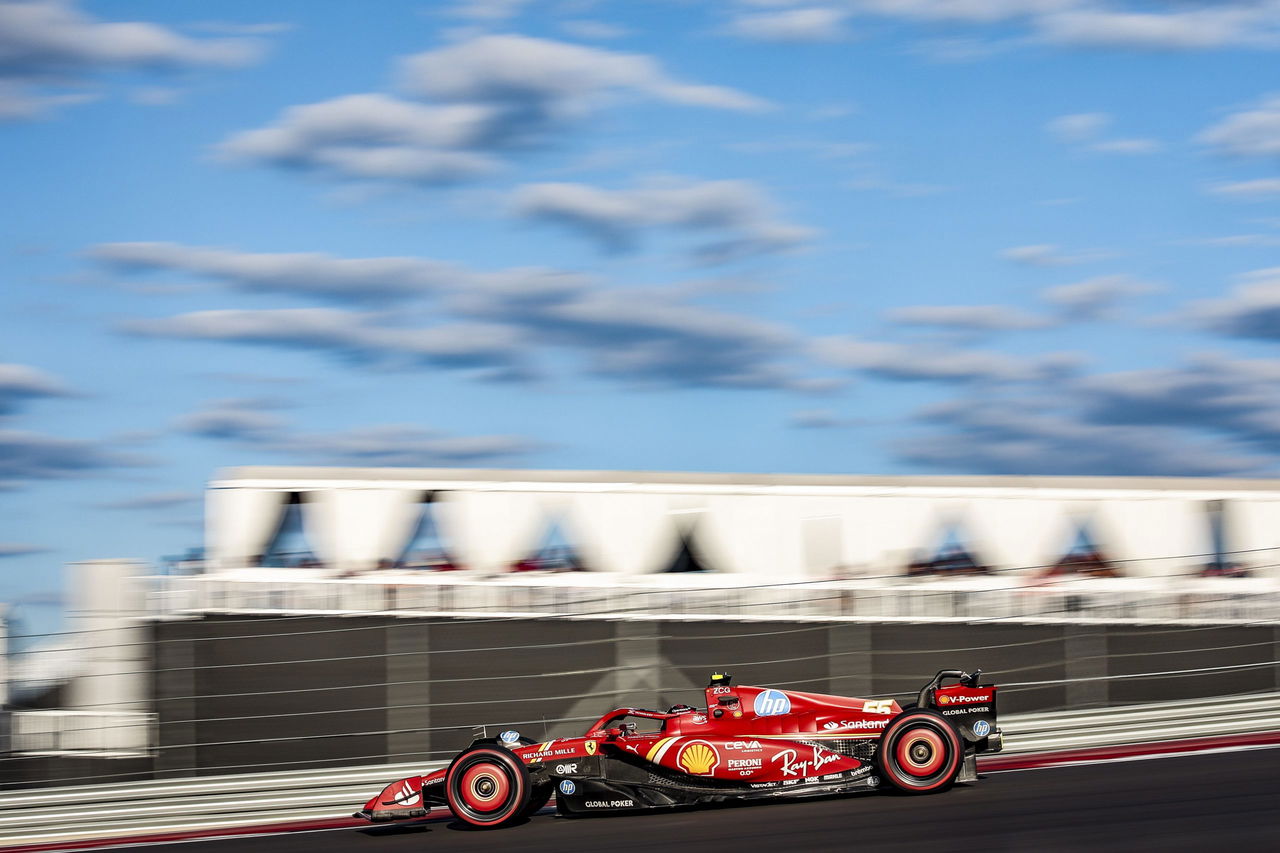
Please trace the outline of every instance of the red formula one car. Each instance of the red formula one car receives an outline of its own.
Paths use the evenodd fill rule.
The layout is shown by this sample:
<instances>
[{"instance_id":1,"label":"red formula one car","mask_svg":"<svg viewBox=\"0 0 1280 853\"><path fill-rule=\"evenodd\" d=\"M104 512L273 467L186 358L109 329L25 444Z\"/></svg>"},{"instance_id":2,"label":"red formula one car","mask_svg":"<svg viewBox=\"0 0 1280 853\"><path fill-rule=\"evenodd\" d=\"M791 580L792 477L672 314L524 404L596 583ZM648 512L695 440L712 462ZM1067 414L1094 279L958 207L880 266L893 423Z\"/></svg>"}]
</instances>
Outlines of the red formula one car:
<instances>
[{"instance_id":1,"label":"red formula one car","mask_svg":"<svg viewBox=\"0 0 1280 853\"><path fill-rule=\"evenodd\" d=\"M944 669L919 691L916 702L902 706L892 699L870 700L734 685L729 674L714 674L706 691L706 710L680 705L663 712L621 707L604 715L582 736L535 743L513 731L473 742L443 769L393 782L355 815L373 822L424 817L432 806L447 806L458 819L479 827L498 827L538 811L554 793L560 814L620 812L719 802L874 790L884 785L909 793L939 793L958 781L976 780L976 753L1001 751L1002 735L996 724L996 686L979 683L981 674Z\"/></svg>"}]
</instances>

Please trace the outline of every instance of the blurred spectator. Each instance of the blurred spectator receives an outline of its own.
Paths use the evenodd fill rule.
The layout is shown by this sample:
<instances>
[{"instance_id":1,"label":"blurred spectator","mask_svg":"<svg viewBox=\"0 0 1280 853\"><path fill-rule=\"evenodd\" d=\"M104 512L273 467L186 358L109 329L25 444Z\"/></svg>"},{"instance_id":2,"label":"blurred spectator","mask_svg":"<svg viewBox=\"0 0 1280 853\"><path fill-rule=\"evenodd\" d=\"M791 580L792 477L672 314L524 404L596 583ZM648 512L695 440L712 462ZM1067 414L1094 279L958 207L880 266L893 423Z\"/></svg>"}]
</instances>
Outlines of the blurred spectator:
<instances>
[{"instance_id":1,"label":"blurred spectator","mask_svg":"<svg viewBox=\"0 0 1280 853\"><path fill-rule=\"evenodd\" d=\"M1104 557L1096 547L1089 547L1082 549L1072 549L1057 562L1042 573L1042 577L1054 577L1070 575L1080 575L1099 578L1114 578L1122 576L1117 568Z\"/></svg>"},{"instance_id":2,"label":"blurred spectator","mask_svg":"<svg viewBox=\"0 0 1280 853\"><path fill-rule=\"evenodd\" d=\"M960 576L990 574L990 567L978 562L964 546L956 542L949 542L942 547L932 559L922 559L918 556L907 565L907 576L945 575L950 576Z\"/></svg>"},{"instance_id":3,"label":"blurred spectator","mask_svg":"<svg viewBox=\"0 0 1280 853\"><path fill-rule=\"evenodd\" d=\"M1237 563L1217 559L1203 567L1199 573L1199 577L1216 577L1247 578L1253 575L1247 567Z\"/></svg>"},{"instance_id":4,"label":"blurred spectator","mask_svg":"<svg viewBox=\"0 0 1280 853\"><path fill-rule=\"evenodd\" d=\"M568 547L548 547L539 552L514 563L510 567L510 572L548 571L553 572L570 572L586 570L572 549Z\"/></svg>"},{"instance_id":5,"label":"blurred spectator","mask_svg":"<svg viewBox=\"0 0 1280 853\"><path fill-rule=\"evenodd\" d=\"M432 571L454 571L462 568L453 562L446 552L440 549L416 551L406 557L398 564L402 567L411 570Z\"/></svg>"}]
</instances>

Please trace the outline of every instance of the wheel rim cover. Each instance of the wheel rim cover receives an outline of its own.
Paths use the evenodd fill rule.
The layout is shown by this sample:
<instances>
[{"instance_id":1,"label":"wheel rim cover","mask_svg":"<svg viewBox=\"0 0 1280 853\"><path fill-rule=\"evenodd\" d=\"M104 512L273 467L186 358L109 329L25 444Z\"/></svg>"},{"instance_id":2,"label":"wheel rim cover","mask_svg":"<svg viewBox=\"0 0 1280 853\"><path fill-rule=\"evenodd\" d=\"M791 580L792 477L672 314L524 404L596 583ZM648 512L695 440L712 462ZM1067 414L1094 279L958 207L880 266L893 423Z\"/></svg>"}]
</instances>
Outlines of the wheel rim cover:
<instances>
[{"instance_id":1,"label":"wheel rim cover","mask_svg":"<svg viewBox=\"0 0 1280 853\"><path fill-rule=\"evenodd\" d=\"M946 764L948 746L937 732L929 728L920 727L910 729L899 738L895 747L896 762L903 771L913 777L924 779L934 774Z\"/></svg>"},{"instance_id":2,"label":"wheel rim cover","mask_svg":"<svg viewBox=\"0 0 1280 853\"><path fill-rule=\"evenodd\" d=\"M502 768L491 762L486 761L475 764L465 770L459 784L459 791L464 802L469 808L482 813L495 811L503 807L507 802L511 787L506 774Z\"/></svg>"}]
</instances>

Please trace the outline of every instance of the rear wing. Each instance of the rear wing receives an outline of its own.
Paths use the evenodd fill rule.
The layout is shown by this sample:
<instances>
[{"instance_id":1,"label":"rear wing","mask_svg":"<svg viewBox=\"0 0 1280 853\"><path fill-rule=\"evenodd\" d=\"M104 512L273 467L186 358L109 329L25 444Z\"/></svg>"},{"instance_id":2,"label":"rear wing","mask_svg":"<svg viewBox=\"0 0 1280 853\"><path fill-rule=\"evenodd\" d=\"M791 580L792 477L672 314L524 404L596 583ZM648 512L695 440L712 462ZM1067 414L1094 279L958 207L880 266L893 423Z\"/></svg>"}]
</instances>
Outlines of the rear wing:
<instances>
[{"instance_id":1,"label":"rear wing","mask_svg":"<svg viewBox=\"0 0 1280 853\"><path fill-rule=\"evenodd\" d=\"M993 684L980 684L982 672L979 668L971 675L959 670L941 670L918 692L917 703L919 707L932 709L947 719L966 740L977 745L979 751L999 751L1002 746L1002 737L996 726L997 716L997 687ZM956 681L955 685L943 686L946 681Z\"/></svg>"}]
</instances>

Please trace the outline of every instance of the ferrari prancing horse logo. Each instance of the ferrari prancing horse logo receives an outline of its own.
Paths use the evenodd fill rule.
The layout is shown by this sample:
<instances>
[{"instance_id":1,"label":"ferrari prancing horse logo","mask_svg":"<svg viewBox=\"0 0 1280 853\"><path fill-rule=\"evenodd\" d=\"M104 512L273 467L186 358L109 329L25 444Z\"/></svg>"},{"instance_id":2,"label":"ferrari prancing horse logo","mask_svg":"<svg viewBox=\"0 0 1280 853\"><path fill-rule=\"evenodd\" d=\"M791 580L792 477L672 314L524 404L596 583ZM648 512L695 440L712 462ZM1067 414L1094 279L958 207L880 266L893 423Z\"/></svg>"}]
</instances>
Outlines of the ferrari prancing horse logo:
<instances>
[{"instance_id":1,"label":"ferrari prancing horse logo","mask_svg":"<svg viewBox=\"0 0 1280 853\"><path fill-rule=\"evenodd\" d=\"M593 740L587 740L584 744L584 748L588 756L595 756L597 749L597 742Z\"/></svg>"}]
</instances>

